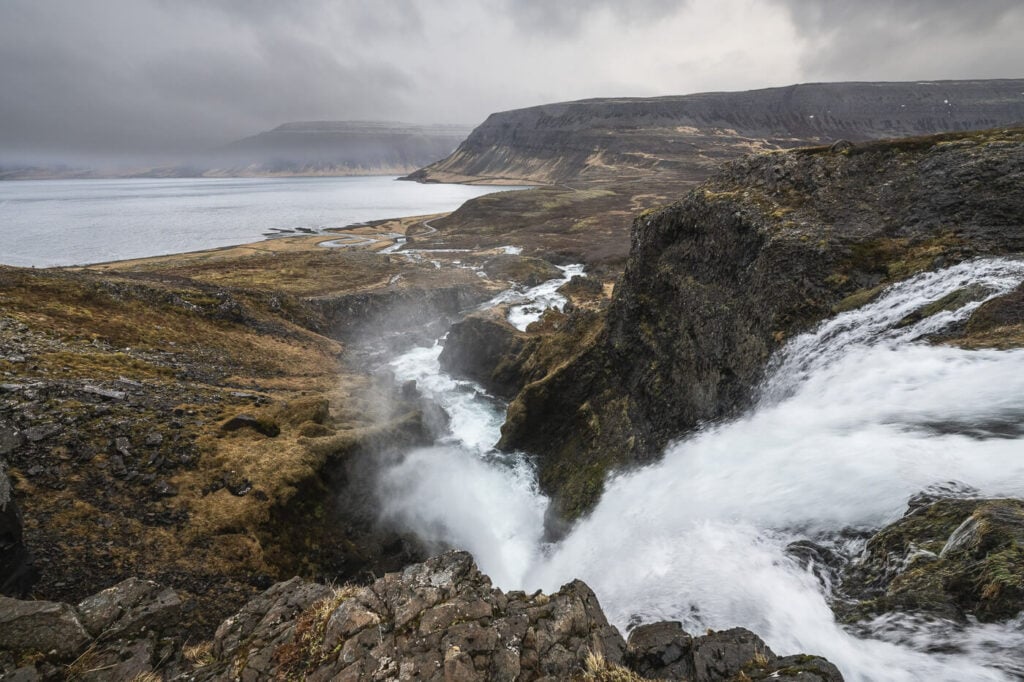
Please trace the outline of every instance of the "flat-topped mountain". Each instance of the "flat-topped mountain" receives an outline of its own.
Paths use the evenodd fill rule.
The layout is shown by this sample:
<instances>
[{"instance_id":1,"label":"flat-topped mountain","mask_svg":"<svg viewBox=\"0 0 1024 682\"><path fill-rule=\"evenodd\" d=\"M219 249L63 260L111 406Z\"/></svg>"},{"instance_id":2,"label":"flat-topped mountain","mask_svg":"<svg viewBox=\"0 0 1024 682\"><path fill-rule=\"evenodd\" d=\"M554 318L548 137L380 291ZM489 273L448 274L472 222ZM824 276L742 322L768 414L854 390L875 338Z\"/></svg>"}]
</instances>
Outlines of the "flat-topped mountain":
<instances>
[{"instance_id":1,"label":"flat-topped mountain","mask_svg":"<svg viewBox=\"0 0 1024 682\"><path fill-rule=\"evenodd\" d=\"M987 128L1024 122L1024 79L896 83L818 83L740 92L718 92L654 98L606 98L551 104L492 114L448 157L410 176L421 181L489 181L512 180L541 182L604 181L669 172L688 180L703 179L720 161L760 149L777 149L844 139L855 141Z\"/></svg>"},{"instance_id":2,"label":"flat-topped mountain","mask_svg":"<svg viewBox=\"0 0 1024 682\"><path fill-rule=\"evenodd\" d=\"M419 125L373 121L315 121L286 123L273 129L229 144L213 156L218 166L236 170L274 172L406 172L445 157L470 133L472 127L455 125Z\"/></svg>"}]
</instances>

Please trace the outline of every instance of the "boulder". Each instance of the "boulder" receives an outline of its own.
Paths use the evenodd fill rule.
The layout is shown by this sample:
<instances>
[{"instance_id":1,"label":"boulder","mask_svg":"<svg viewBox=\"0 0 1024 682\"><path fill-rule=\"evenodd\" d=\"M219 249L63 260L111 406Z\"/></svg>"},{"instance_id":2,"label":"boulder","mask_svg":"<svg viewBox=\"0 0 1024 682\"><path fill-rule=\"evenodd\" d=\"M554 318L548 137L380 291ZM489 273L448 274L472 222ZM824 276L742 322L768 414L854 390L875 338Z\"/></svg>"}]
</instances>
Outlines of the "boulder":
<instances>
[{"instance_id":1,"label":"boulder","mask_svg":"<svg viewBox=\"0 0 1024 682\"><path fill-rule=\"evenodd\" d=\"M840 611L845 620L855 620L894 610L918 612L932 616L963 622L970 615L983 622L1012 619L1024 608L1024 501L1009 499L941 499L922 506L913 505L903 518L881 530L869 540L864 556L848 569L843 579L843 591L859 600L858 605Z\"/></svg>"},{"instance_id":2,"label":"boulder","mask_svg":"<svg viewBox=\"0 0 1024 682\"><path fill-rule=\"evenodd\" d=\"M686 680L692 682L714 682L722 680L799 680L803 682L842 682L843 678L838 669L826 660L815 656L800 655L780 658L755 634L741 627L712 633L694 638L684 632L679 622L660 622L635 628L630 634L625 659L627 666L646 679Z\"/></svg>"},{"instance_id":3,"label":"boulder","mask_svg":"<svg viewBox=\"0 0 1024 682\"><path fill-rule=\"evenodd\" d=\"M0 649L20 654L37 653L47 655L53 654L60 659L74 658L90 643L91 637L82 624L74 608L67 604L43 601L23 601L0 596Z\"/></svg>"},{"instance_id":4,"label":"boulder","mask_svg":"<svg viewBox=\"0 0 1024 682\"><path fill-rule=\"evenodd\" d=\"M131 578L87 598L78 604L77 609L81 623L92 637L103 639L130 637L150 631L159 632L176 624L181 613L181 600L174 591L151 581Z\"/></svg>"},{"instance_id":5,"label":"boulder","mask_svg":"<svg viewBox=\"0 0 1024 682\"><path fill-rule=\"evenodd\" d=\"M525 349L532 347L533 343L528 335L516 329L501 315L496 315L492 311L470 315L451 326L440 357L441 367L454 376L471 379L480 384L492 394L502 397L511 397L522 388L525 380L520 371L521 358Z\"/></svg>"}]
</instances>

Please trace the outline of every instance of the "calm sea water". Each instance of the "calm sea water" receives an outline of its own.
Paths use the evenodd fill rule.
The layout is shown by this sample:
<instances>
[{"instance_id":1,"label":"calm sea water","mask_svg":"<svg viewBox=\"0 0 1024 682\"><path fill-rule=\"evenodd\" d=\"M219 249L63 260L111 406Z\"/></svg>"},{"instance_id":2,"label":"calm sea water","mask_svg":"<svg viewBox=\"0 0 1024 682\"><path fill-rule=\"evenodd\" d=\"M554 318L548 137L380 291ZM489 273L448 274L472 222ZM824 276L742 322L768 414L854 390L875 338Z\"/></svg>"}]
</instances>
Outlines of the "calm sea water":
<instances>
[{"instance_id":1,"label":"calm sea water","mask_svg":"<svg viewBox=\"0 0 1024 682\"><path fill-rule=\"evenodd\" d=\"M320 178L136 179L16 181L0 183L0 264L41 267L92 263L191 251L257 241L272 229L341 227L362 221L452 211L470 198L509 188L400 182L391 177Z\"/></svg>"}]
</instances>

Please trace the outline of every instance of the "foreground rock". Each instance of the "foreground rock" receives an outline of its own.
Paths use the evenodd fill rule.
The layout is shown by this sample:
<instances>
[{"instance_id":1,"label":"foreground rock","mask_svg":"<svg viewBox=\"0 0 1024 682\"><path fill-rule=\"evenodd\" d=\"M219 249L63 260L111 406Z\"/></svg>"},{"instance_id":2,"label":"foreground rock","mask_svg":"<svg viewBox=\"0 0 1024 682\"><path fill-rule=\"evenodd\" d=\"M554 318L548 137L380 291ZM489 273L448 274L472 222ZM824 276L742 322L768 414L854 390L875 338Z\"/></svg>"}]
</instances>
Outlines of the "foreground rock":
<instances>
[{"instance_id":1,"label":"foreground rock","mask_svg":"<svg viewBox=\"0 0 1024 682\"><path fill-rule=\"evenodd\" d=\"M31 556L24 543L21 513L13 497L11 483L7 473L6 463L0 458L0 594L11 596L23 596L36 580L36 572L31 560ZM12 444L18 443L21 434L12 429L8 430L0 423L0 448L4 447L5 442Z\"/></svg>"},{"instance_id":2,"label":"foreground rock","mask_svg":"<svg viewBox=\"0 0 1024 682\"><path fill-rule=\"evenodd\" d=\"M181 645L181 602L175 592L151 582L132 578L90 597L77 605L43 601L22 601L0 597L0 679L55 680L69 678L87 680L131 680L173 661Z\"/></svg>"},{"instance_id":3,"label":"foreground rock","mask_svg":"<svg viewBox=\"0 0 1024 682\"><path fill-rule=\"evenodd\" d=\"M665 623L638 629L627 646L616 629L609 625L591 589L577 580L551 595L499 591L478 570L469 554L451 552L385 577L366 587L333 589L296 580L276 585L220 626L213 644L214 662L201 672L204 679L256 679L291 677L318 680L420 679L429 680L517 680L610 679L613 673L637 676L623 669L623 664L633 665L639 673L705 682L732 679L746 673L749 679L797 679L798 672L807 671L799 680L842 680L837 670L821 658L780 659L753 633L739 629L692 638L674 624Z\"/></svg>"},{"instance_id":4,"label":"foreground rock","mask_svg":"<svg viewBox=\"0 0 1024 682\"><path fill-rule=\"evenodd\" d=\"M607 621L591 589L575 580L551 595L501 591L493 587L466 552L450 552L384 577L365 587L332 587L295 578L272 586L220 625L212 642L186 647L176 623L182 606L174 592L150 582L131 579L77 604L0 600L0 677L24 680L51 679L130 680L149 673L164 679L215 680L265 680L276 679L353 680L415 679L444 681L497 680L611 680L656 678L702 682L767 679L841 682L842 676L829 662L814 656L777 657L757 635L739 628L691 638L677 623L658 623L636 628L627 643Z\"/></svg>"},{"instance_id":5,"label":"foreground rock","mask_svg":"<svg viewBox=\"0 0 1024 682\"><path fill-rule=\"evenodd\" d=\"M669 441L701 423L730 417L746 407L771 355L788 338L841 310L865 303L885 284L930 268L952 264L973 256L1021 253L1024 241L1018 218L1024 214L1024 128L753 155L729 166L677 205L636 218L629 260L608 312L606 330L573 361L553 366L546 378L527 384L510 406L500 447L537 453L541 487L556 498L564 515L577 516L595 503L610 468L642 462L657 455Z\"/></svg>"}]
</instances>

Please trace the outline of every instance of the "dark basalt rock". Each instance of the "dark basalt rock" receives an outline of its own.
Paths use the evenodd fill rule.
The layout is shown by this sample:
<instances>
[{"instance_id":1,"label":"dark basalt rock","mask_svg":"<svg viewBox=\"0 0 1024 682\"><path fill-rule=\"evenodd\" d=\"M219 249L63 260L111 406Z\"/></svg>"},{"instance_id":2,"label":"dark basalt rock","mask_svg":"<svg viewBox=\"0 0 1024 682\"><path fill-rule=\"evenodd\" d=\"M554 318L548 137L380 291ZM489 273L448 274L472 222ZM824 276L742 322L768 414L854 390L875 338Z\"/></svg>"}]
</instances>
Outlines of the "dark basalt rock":
<instances>
[{"instance_id":1,"label":"dark basalt rock","mask_svg":"<svg viewBox=\"0 0 1024 682\"><path fill-rule=\"evenodd\" d=\"M729 418L746 408L772 354L784 341L838 311L868 302L885 283L973 256L1024 252L1024 191L1024 129L1017 129L858 144L853 148L831 153L827 147L751 156L725 166L719 174L673 206L635 219L630 256L607 315L605 332L571 361L555 365L543 379L527 384L510 405L499 447L537 454L540 484L567 517L581 514L596 502L609 469L650 461L671 441L701 423Z\"/></svg>"},{"instance_id":2,"label":"dark basalt rock","mask_svg":"<svg viewBox=\"0 0 1024 682\"><path fill-rule=\"evenodd\" d=\"M470 315L451 326L439 359L442 368L455 376L472 379L496 396L511 398L520 390L525 382L520 372L519 365L523 351L534 346L534 340L526 334L520 332L502 317L489 312Z\"/></svg>"},{"instance_id":3,"label":"dark basalt rock","mask_svg":"<svg viewBox=\"0 0 1024 682\"><path fill-rule=\"evenodd\" d=\"M32 563L32 557L23 540L23 527L21 514L13 495L11 482L8 476L6 463L0 458L0 595L19 597L26 595L38 578L38 574Z\"/></svg>"},{"instance_id":4,"label":"dark basalt rock","mask_svg":"<svg viewBox=\"0 0 1024 682\"><path fill-rule=\"evenodd\" d=\"M465 552L450 552L384 576L368 586L332 587L296 578L270 586L220 625L212 641L200 648L187 648L179 624L183 607L176 593L155 583L132 578L88 598L77 605L0 598L0 678L27 680L87 679L105 682L155 674L165 679L253 681L279 679L342 680L392 679L453 680L607 680L640 679L639 675L692 682L770 679L841 682L842 676L826 660L811 656L777 657L757 635L740 628L690 638L677 623L656 623L634 629L628 645L607 621L592 591L577 579L551 595L498 591Z\"/></svg>"}]
</instances>

